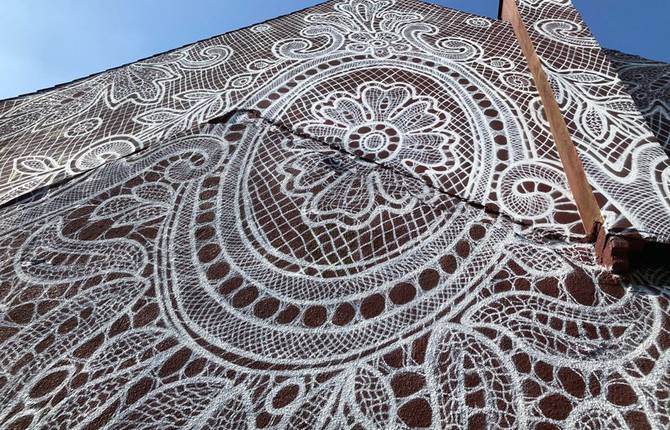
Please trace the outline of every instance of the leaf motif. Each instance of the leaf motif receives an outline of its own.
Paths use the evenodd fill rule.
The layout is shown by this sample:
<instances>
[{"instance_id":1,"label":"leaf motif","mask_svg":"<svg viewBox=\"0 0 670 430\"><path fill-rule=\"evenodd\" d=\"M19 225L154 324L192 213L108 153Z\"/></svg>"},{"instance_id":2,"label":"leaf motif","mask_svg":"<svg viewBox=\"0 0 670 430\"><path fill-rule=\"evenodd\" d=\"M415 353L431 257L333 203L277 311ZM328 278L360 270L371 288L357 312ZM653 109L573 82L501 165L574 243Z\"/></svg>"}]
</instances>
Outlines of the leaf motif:
<instances>
[{"instance_id":1,"label":"leaf motif","mask_svg":"<svg viewBox=\"0 0 670 430\"><path fill-rule=\"evenodd\" d=\"M567 79L572 81L578 83L590 84L603 83L607 82L607 78L599 74L591 72L583 71L579 71L581 72L571 73L566 75Z\"/></svg>"},{"instance_id":2,"label":"leaf motif","mask_svg":"<svg viewBox=\"0 0 670 430\"><path fill-rule=\"evenodd\" d=\"M352 401L352 407L360 413L358 413L365 422L365 428L387 429L390 425L392 418L395 417L394 403L391 388L386 378L376 370L368 366L360 366L356 371L347 384L351 387L352 395L349 397Z\"/></svg>"},{"instance_id":3,"label":"leaf motif","mask_svg":"<svg viewBox=\"0 0 670 430\"><path fill-rule=\"evenodd\" d=\"M328 383L321 386L311 392L303 402L290 417L286 426L287 430L318 429L323 427L323 422L332 417L335 407L335 402L341 393L345 380L342 378L336 377Z\"/></svg>"},{"instance_id":4,"label":"leaf motif","mask_svg":"<svg viewBox=\"0 0 670 430\"><path fill-rule=\"evenodd\" d=\"M606 104L607 109L610 110L622 113L634 113L638 112L637 107L631 99L625 97L621 97L614 100L609 100Z\"/></svg>"},{"instance_id":5,"label":"leaf motif","mask_svg":"<svg viewBox=\"0 0 670 430\"><path fill-rule=\"evenodd\" d=\"M205 109L201 115L201 120L206 121L220 115L223 110L225 110L226 106L223 98L219 97L210 103L206 105Z\"/></svg>"},{"instance_id":6,"label":"leaf motif","mask_svg":"<svg viewBox=\"0 0 670 430\"><path fill-rule=\"evenodd\" d=\"M599 308L591 308L530 292L513 292L497 295L482 301L468 311L463 317L463 324L498 326L539 355L576 361L595 362L603 366L609 360L615 361L625 359L626 354L631 353L653 333L654 316L647 297L634 295L627 296L614 306Z\"/></svg>"},{"instance_id":7,"label":"leaf motif","mask_svg":"<svg viewBox=\"0 0 670 430\"><path fill-rule=\"evenodd\" d=\"M15 173L29 175L36 175L48 173L53 173L61 168L53 158L47 156L35 155L20 157L14 159L13 169Z\"/></svg>"},{"instance_id":8,"label":"leaf motif","mask_svg":"<svg viewBox=\"0 0 670 430\"><path fill-rule=\"evenodd\" d=\"M93 419L95 411L106 410L117 396L130 383L132 378L130 373L122 373L110 377L104 378L99 382L86 384L73 393L70 393L64 400L60 402L39 421L40 426L35 428L51 429L58 428L67 423L70 428L74 428L79 424L88 419Z\"/></svg>"},{"instance_id":9,"label":"leaf motif","mask_svg":"<svg viewBox=\"0 0 670 430\"><path fill-rule=\"evenodd\" d=\"M140 200L140 197L133 197L125 195L111 197L95 208L91 216L91 220L110 218L114 220L114 226L132 223L140 224L152 220L163 217L168 208L162 200L157 204L149 203L151 204L144 203L145 199ZM158 187L146 187L136 192L152 199L169 199L166 189ZM133 194L137 194L134 190Z\"/></svg>"},{"instance_id":10,"label":"leaf motif","mask_svg":"<svg viewBox=\"0 0 670 430\"><path fill-rule=\"evenodd\" d=\"M127 224L142 224L146 222L161 218L166 214L167 208L163 206L151 205L143 205L126 213L114 221L114 226L117 226Z\"/></svg>"},{"instance_id":11,"label":"leaf motif","mask_svg":"<svg viewBox=\"0 0 670 430\"><path fill-rule=\"evenodd\" d=\"M112 341L102 346L89 358L84 367L84 371L92 373L97 372L104 374L110 374L121 368L122 363L128 359L135 358L137 362L142 362L141 356L151 348L169 336L161 330L137 330L139 331L127 332L122 336L114 338Z\"/></svg>"},{"instance_id":12,"label":"leaf motif","mask_svg":"<svg viewBox=\"0 0 670 430\"><path fill-rule=\"evenodd\" d=\"M199 90L195 90L191 91L186 91L175 96L175 99L187 102L192 105L196 105L196 114L201 121L206 121L214 117L219 115L222 110L225 109L225 104L223 94L217 91Z\"/></svg>"},{"instance_id":13,"label":"leaf motif","mask_svg":"<svg viewBox=\"0 0 670 430\"><path fill-rule=\"evenodd\" d=\"M73 365L64 365L55 368L51 367L46 368L34 375L31 380L27 382L27 386L28 402L30 403L48 399L58 392L58 390L68 383L73 374L77 372Z\"/></svg>"},{"instance_id":14,"label":"leaf motif","mask_svg":"<svg viewBox=\"0 0 670 430\"><path fill-rule=\"evenodd\" d=\"M600 141L600 140L604 139L609 130L606 116L601 111L590 105L582 116L582 124L585 130L595 139Z\"/></svg>"},{"instance_id":15,"label":"leaf motif","mask_svg":"<svg viewBox=\"0 0 670 430\"><path fill-rule=\"evenodd\" d=\"M555 275L563 273L571 269L562 257L555 250L546 248L529 243L523 243L515 242L507 246L508 251L513 255L513 261L520 265L530 273L534 275L541 276Z\"/></svg>"},{"instance_id":16,"label":"leaf motif","mask_svg":"<svg viewBox=\"0 0 670 430\"><path fill-rule=\"evenodd\" d=\"M394 11L389 11L384 13L380 25L382 30L387 31L393 32L397 31L402 28L406 24L412 22L419 22L422 20L422 16L418 14L414 13L406 13Z\"/></svg>"},{"instance_id":17,"label":"leaf motif","mask_svg":"<svg viewBox=\"0 0 670 430\"><path fill-rule=\"evenodd\" d=\"M210 404L216 404L231 395L230 384L227 380L212 378L199 378L193 380L179 381L163 386L149 393L140 401L122 415L111 428L115 430L165 429L182 428L184 422L188 422L203 413Z\"/></svg>"},{"instance_id":18,"label":"leaf motif","mask_svg":"<svg viewBox=\"0 0 670 430\"><path fill-rule=\"evenodd\" d=\"M213 429L255 429L256 427L250 420L249 414L247 412L253 409L246 393L241 393L240 395L232 397L223 402L221 406L207 418L206 425L202 428Z\"/></svg>"},{"instance_id":19,"label":"leaf motif","mask_svg":"<svg viewBox=\"0 0 670 430\"><path fill-rule=\"evenodd\" d=\"M91 216L91 219L96 220L94 219L110 218L121 215L128 212L133 209L137 208L141 203L135 198L130 196L122 195L112 197L104 201L103 203L96 207Z\"/></svg>"},{"instance_id":20,"label":"leaf motif","mask_svg":"<svg viewBox=\"0 0 670 430\"><path fill-rule=\"evenodd\" d=\"M151 126L161 126L170 125L180 121L184 117L184 113L174 109L161 109L146 112L134 117L134 121L140 124Z\"/></svg>"},{"instance_id":21,"label":"leaf motif","mask_svg":"<svg viewBox=\"0 0 670 430\"><path fill-rule=\"evenodd\" d=\"M183 101L200 103L200 102L218 97L219 93L214 91L208 90L188 90L190 91L185 91L174 96L175 99Z\"/></svg>"},{"instance_id":22,"label":"leaf motif","mask_svg":"<svg viewBox=\"0 0 670 430\"><path fill-rule=\"evenodd\" d=\"M133 187L132 194L138 198L148 202L164 204L170 204L173 194L172 189L161 183L147 183L134 188Z\"/></svg>"},{"instance_id":23,"label":"leaf motif","mask_svg":"<svg viewBox=\"0 0 670 430\"><path fill-rule=\"evenodd\" d=\"M466 387L466 379L478 381L477 388L486 407L495 409L496 413L486 417L486 424L482 424L481 428L510 429L525 428L522 415L520 423L516 409L521 399L522 392L511 376L514 372L502 357L502 353L490 339L468 327L455 324L445 324L432 334L428 348L426 363L430 363L427 373L428 385L433 387L441 417L433 416L432 423L438 422L446 428L467 428L468 417L481 411L481 405L476 406L469 404L466 393L475 391L474 387Z\"/></svg>"},{"instance_id":24,"label":"leaf motif","mask_svg":"<svg viewBox=\"0 0 670 430\"><path fill-rule=\"evenodd\" d=\"M277 64L277 62L276 61L272 61L268 59L259 59L249 64L247 68L250 72L257 72L262 71Z\"/></svg>"}]
</instances>

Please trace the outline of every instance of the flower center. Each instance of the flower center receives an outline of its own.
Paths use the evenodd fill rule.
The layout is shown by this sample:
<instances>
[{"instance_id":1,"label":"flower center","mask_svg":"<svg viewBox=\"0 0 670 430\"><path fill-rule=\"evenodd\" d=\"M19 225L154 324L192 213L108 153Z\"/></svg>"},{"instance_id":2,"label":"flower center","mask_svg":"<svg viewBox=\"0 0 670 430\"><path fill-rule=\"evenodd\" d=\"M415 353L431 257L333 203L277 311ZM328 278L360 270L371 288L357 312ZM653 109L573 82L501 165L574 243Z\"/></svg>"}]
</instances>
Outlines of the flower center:
<instances>
[{"instance_id":1,"label":"flower center","mask_svg":"<svg viewBox=\"0 0 670 430\"><path fill-rule=\"evenodd\" d=\"M364 150L369 151L378 151L387 145L388 140L388 136L384 133L375 131L367 134L362 137L361 145Z\"/></svg>"},{"instance_id":2,"label":"flower center","mask_svg":"<svg viewBox=\"0 0 670 430\"><path fill-rule=\"evenodd\" d=\"M372 47L379 48L387 47L389 44L389 42L385 40L380 39L376 39L371 42Z\"/></svg>"},{"instance_id":3,"label":"flower center","mask_svg":"<svg viewBox=\"0 0 670 430\"><path fill-rule=\"evenodd\" d=\"M346 145L351 152L360 157L377 161L385 161L394 157L400 148L400 143L401 139L399 131L393 125L382 123L371 123L362 125L351 131L346 140Z\"/></svg>"}]
</instances>

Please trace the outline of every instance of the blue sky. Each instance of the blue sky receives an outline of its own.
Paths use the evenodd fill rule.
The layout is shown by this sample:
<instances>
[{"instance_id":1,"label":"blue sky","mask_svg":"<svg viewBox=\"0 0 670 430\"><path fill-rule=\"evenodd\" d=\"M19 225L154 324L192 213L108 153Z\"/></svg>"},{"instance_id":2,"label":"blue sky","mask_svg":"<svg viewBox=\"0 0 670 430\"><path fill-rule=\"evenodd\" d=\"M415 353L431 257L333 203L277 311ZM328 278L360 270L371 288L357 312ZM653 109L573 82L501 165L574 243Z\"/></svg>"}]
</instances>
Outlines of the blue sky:
<instances>
[{"instance_id":1,"label":"blue sky","mask_svg":"<svg viewBox=\"0 0 670 430\"><path fill-rule=\"evenodd\" d=\"M319 3L314 0L31 0L3 0L0 16L0 100L65 82L174 48L205 38ZM584 15L596 35L604 46L670 62L670 27L666 24L670 13L670 0L573 0ZM483 15L496 16L498 0L435 0L440 4Z\"/></svg>"}]
</instances>

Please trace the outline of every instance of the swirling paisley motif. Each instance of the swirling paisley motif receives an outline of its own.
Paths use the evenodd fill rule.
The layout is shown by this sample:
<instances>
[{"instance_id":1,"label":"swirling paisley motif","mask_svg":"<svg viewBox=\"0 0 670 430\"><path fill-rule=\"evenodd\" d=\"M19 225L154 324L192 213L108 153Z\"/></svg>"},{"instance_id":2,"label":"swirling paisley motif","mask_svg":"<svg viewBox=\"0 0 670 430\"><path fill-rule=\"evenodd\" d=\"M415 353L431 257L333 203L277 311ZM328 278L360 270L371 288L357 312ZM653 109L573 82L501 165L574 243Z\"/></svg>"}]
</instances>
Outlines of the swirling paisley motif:
<instances>
[{"instance_id":1,"label":"swirling paisley motif","mask_svg":"<svg viewBox=\"0 0 670 430\"><path fill-rule=\"evenodd\" d=\"M74 157L69 169L73 172L79 172L89 170L99 166L111 160L114 160L130 154L141 148L141 144L135 140L132 136L112 136L94 143L80 154Z\"/></svg>"},{"instance_id":2,"label":"swirling paisley motif","mask_svg":"<svg viewBox=\"0 0 670 430\"><path fill-rule=\"evenodd\" d=\"M146 253L134 243L123 240L110 240L103 243L82 243L62 237L59 233L63 229L62 220L52 220L42 228L36 231L26 242L17 254L14 264L14 269L20 279L42 285L54 283L68 282L89 278L95 273L113 272L135 274L146 264ZM65 256L69 257L77 262L71 265Z\"/></svg>"},{"instance_id":3,"label":"swirling paisley motif","mask_svg":"<svg viewBox=\"0 0 670 430\"><path fill-rule=\"evenodd\" d=\"M438 39L435 43L428 42L424 39L432 38L435 34L439 33L439 29L435 25L423 23L417 23L406 26L403 31L404 36L409 40L419 49L426 52L430 52L435 55L450 61L463 62L469 62L480 58L482 54L481 47L464 38L451 36Z\"/></svg>"},{"instance_id":4,"label":"swirling paisley motif","mask_svg":"<svg viewBox=\"0 0 670 430\"><path fill-rule=\"evenodd\" d=\"M519 218L542 220L552 220L549 222L566 225L572 225L577 229L580 219L572 208L570 194L566 179L558 167L544 164L521 162L510 166L502 172L498 187L501 197L500 204L504 213L515 214Z\"/></svg>"},{"instance_id":5,"label":"swirling paisley motif","mask_svg":"<svg viewBox=\"0 0 670 430\"><path fill-rule=\"evenodd\" d=\"M557 19L538 20L534 25L538 32L551 39L567 45L583 47L584 48L599 48L598 42L589 34L585 30L579 23Z\"/></svg>"},{"instance_id":6,"label":"swirling paisley motif","mask_svg":"<svg viewBox=\"0 0 670 430\"><path fill-rule=\"evenodd\" d=\"M200 71L214 68L222 64L232 56L233 52L230 47L223 45L212 45L204 47L194 45L187 48L171 53L166 54L165 58L166 60L164 64L175 63L180 69L187 70L195 70Z\"/></svg>"},{"instance_id":7,"label":"swirling paisley motif","mask_svg":"<svg viewBox=\"0 0 670 430\"><path fill-rule=\"evenodd\" d=\"M534 86L533 82L532 77L525 74L520 73L516 72L511 72L503 75L502 80L505 85L507 85L515 90L525 92L534 92Z\"/></svg>"}]
</instances>

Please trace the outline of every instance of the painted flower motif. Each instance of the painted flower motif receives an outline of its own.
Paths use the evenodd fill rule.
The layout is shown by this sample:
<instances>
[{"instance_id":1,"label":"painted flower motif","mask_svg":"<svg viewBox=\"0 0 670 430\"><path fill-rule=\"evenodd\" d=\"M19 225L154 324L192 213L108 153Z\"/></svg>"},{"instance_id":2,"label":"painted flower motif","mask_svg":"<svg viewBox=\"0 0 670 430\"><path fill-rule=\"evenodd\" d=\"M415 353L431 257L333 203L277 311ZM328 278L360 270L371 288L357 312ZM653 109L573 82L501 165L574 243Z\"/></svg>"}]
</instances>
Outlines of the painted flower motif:
<instances>
[{"instance_id":1,"label":"painted flower motif","mask_svg":"<svg viewBox=\"0 0 670 430\"><path fill-rule=\"evenodd\" d=\"M348 50L358 53L368 53L377 58L387 58L393 54L400 54L410 50L410 45L402 40L398 34L387 32L372 33L368 32L357 32L347 35L350 43L346 46Z\"/></svg>"},{"instance_id":2,"label":"painted flower motif","mask_svg":"<svg viewBox=\"0 0 670 430\"><path fill-rule=\"evenodd\" d=\"M373 82L360 85L356 95L340 92L331 94L325 101L315 106L312 111L314 119L298 126L305 133L318 139L340 147L346 152L367 160L382 163L398 163L414 174L431 176L448 172L458 164L457 159L450 149L458 140L458 136L447 128L451 116L436 107L437 102L433 97L417 96L415 88L403 82L389 86Z\"/></svg>"},{"instance_id":3,"label":"painted flower motif","mask_svg":"<svg viewBox=\"0 0 670 430\"><path fill-rule=\"evenodd\" d=\"M376 58L387 58L394 54L405 53L411 49L409 42L402 37L402 30L409 23L423 21L421 14L401 12L393 10L394 0L348 0L336 4L334 12L311 14L306 17L307 21L331 32L335 32L344 37L346 41L345 49L358 54L370 54Z\"/></svg>"},{"instance_id":4,"label":"painted flower motif","mask_svg":"<svg viewBox=\"0 0 670 430\"><path fill-rule=\"evenodd\" d=\"M417 95L413 87L404 83L388 85L371 82L362 84L355 93L337 92L312 108L312 119L298 125L298 131L314 138L306 140L304 149L293 147L297 155L280 168L286 175L285 192L304 199L304 214L312 224L335 223L344 228L359 228L370 223L381 210L402 216L407 214L418 202L432 199L431 189L419 181L398 181L397 173L392 169L379 169L378 163L400 166L415 175L425 177L446 173L458 163L449 147L458 141L457 135L447 129L450 117L446 112L436 109L436 99ZM322 142L341 148L349 157L330 149L324 150Z\"/></svg>"},{"instance_id":5,"label":"painted flower motif","mask_svg":"<svg viewBox=\"0 0 670 430\"><path fill-rule=\"evenodd\" d=\"M311 226L337 225L343 229L358 230L370 225L383 212L399 216L410 216L418 204L437 200L437 194L428 186L418 181L398 181L397 175L388 169L381 169L376 165L351 157L346 157L334 150L315 147L308 139L305 143L297 142L290 148L294 155L278 166L278 171L285 176L283 190L287 195L299 198L303 201L301 214Z\"/></svg>"}]
</instances>

